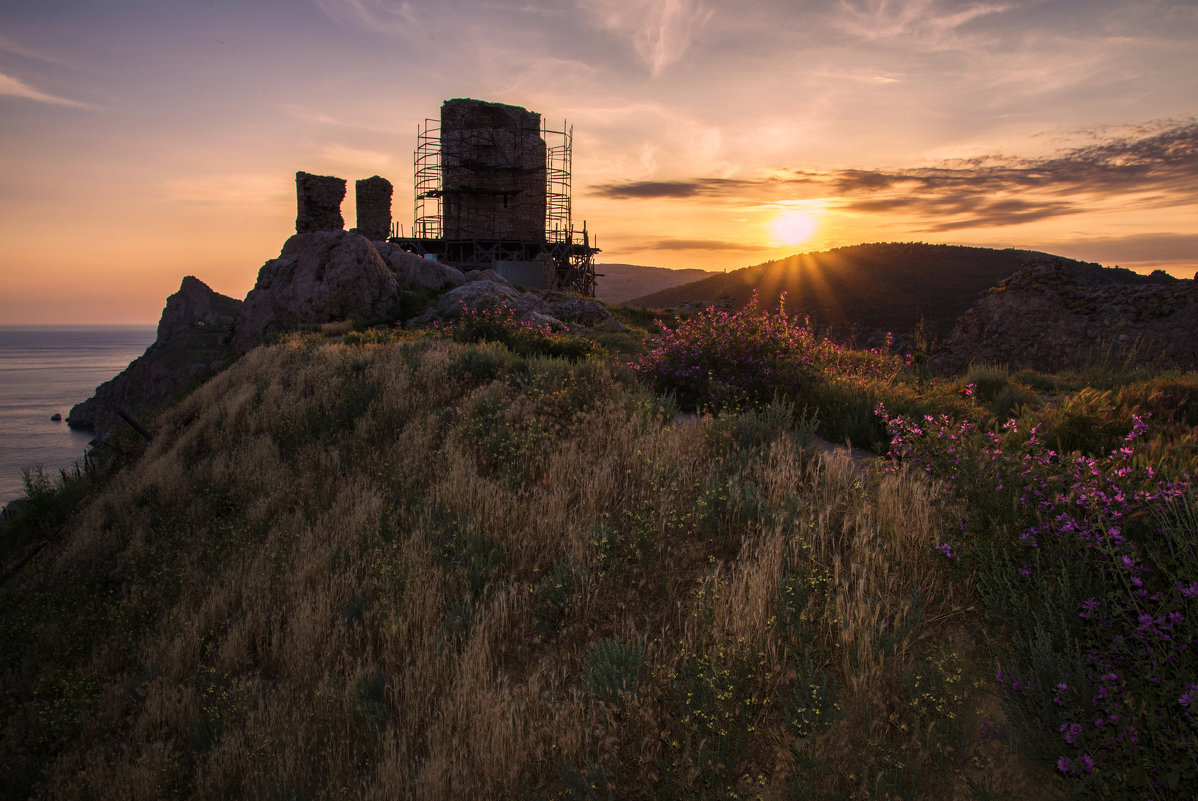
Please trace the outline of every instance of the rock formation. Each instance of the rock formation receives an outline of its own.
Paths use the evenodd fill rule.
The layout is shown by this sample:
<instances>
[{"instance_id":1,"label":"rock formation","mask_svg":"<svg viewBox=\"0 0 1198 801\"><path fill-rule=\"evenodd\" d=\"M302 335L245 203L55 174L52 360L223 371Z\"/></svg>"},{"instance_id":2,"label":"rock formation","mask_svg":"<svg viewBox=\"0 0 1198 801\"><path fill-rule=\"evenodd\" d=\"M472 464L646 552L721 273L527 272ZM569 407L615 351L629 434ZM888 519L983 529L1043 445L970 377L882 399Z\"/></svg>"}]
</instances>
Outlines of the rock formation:
<instances>
[{"instance_id":1,"label":"rock formation","mask_svg":"<svg viewBox=\"0 0 1198 801\"><path fill-rule=\"evenodd\" d=\"M178 291L168 297L158 325L156 343L164 343L199 323L220 320L227 327L240 311L242 302L215 292L194 276L185 276Z\"/></svg>"},{"instance_id":2,"label":"rock formation","mask_svg":"<svg viewBox=\"0 0 1198 801\"><path fill-rule=\"evenodd\" d=\"M1058 260L1045 260L1026 263L1019 271L982 296L958 321L934 363L935 369L946 372L962 371L971 363L1002 363L1013 369L1027 368L1048 372L1099 362L1193 369L1198 366L1198 341L1192 334L1198 327L1198 285L1192 280L1175 279L1159 270L1148 277L1125 270Z\"/></svg>"},{"instance_id":3,"label":"rock formation","mask_svg":"<svg viewBox=\"0 0 1198 801\"><path fill-rule=\"evenodd\" d=\"M297 205L296 232L301 234L319 231L338 231L343 229L344 223L340 207L346 193L346 180L330 176L319 176L300 171L296 173Z\"/></svg>"},{"instance_id":4,"label":"rock formation","mask_svg":"<svg viewBox=\"0 0 1198 801\"><path fill-rule=\"evenodd\" d=\"M179 290L168 298L159 323L156 341L116 377L98 387L91 398L73 407L67 417L69 426L92 430L101 442L121 421L119 410L135 418L158 407L189 382L221 368L232 357L231 340L233 323L241 307L241 301L216 293L196 278L188 276L183 279Z\"/></svg>"},{"instance_id":5,"label":"rock formation","mask_svg":"<svg viewBox=\"0 0 1198 801\"><path fill-rule=\"evenodd\" d=\"M416 286L435 291L439 291L459 286L467 281L461 271L454 267L407 252L397 245L387 242L377 241L372 243L379 254L391 269L398 281L409 286Z\"/></svg>"},{"instance_id":6,"label":"rock formation","mask_svg":"<svg viewBox=\"0 0 1198 801\"><path fill-rule=\"evenodd\" d=\"M357 180L355 184L356 196L356 211L357 221L356 232L373 241L384 241L390 234L392 222L391 207L393 192L392 184L382 177L375 175L370 178Z\"/></svg>"},{"instance_id":7,"label":"rock formation","mask_svg":"<svg viewBox=\"0 0 1198 801\"><path fill-rule=\"evenodd\" d=\"M533 292L521 292L492 270L466 272L466 283L446 293L423 314L410 321L408 326L426 325L434 321L452 320L461 315L463 307L471 308L504 304L514 309L523 321L538 324L547 323L556 329L564 329L570 324L585 326L604 325L611 327L622 327L601 303L595 300L564 295L545 295Z\"/></svg>"},{"instance_id":8,"label":"rock formation","mask_svg":"<svg viewBox=\"0 0 1198 801\"><path fill-rule=\"evenodd\" d=\"M367 320L386 320L395 307L398 284L394 275L369 240L360 235L345 231L319 231L293 235L284 245L279 257L265 263L259 272L256 284L246 297L236 329L234 342L237 352L243 353L258 345L269 333L296 330L304 324L318 324L355 317Z\"/></svg>"}]
</instances>

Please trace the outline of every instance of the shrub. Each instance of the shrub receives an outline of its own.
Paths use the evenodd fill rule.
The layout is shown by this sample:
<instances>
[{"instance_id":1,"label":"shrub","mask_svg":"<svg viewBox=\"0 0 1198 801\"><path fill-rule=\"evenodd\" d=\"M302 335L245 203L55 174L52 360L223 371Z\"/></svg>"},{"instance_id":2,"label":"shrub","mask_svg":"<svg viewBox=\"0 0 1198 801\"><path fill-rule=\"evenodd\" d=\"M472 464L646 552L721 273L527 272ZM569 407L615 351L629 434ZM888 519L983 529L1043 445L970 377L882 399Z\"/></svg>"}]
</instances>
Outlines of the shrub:
<instances>
[{"instance_id":1,"label":"shrub","mask_svg":"<svg viewBox=\"0 0 1198 801\"><path fill-rule=\"evenodd\" d=\"M447 326L434 325L435 329L446 330L455 341L466 343L497 342L505 345L515 353L522 356L542 355L577 360L602 353L602 349L594 341L553 330L548 323L538 324L521 320L517 310L504 303L471 307L462 302L460 316Z\"/></svg>"},{"instance_id":2,"label":"shrub","mask_svg":"<svg viewBox=\"0 0 1198 801\"><path fill-rule=\"evenodd\" d=\"M760 308L756 293L740 311L726 312L710 308L686 320L679 320L673 330L659 323L659 330L648 351L629 364L636 374L660 393L674 395L681 408L692 410L701 408L730 409L766 405L779 393L803 406L819 399L815 386L832 381L858 386L871 382L887 383L906 367L904 360L889 354L889 340L884 348L853 350L817 337L807 322L794 320L786 314L783 295L776 312Z\"/></svg>"},{"instance_id":3,"label":"shrub","mask_svg":"<svg viewBox=\"0 0 1198 801\"><path fill-rule=\"evenodd\" d=\"M1013 715L1049 761L1083 793L1120 797L1159 797L1198 777L1198 724L1190 707L1198 693L1198 652L1195 648L1198 583L1194 494L1188 480L1170 481L1149 466L1137 465L1136 450L1148 424L1138 418L1120 446L1101 458L1050 449L1036 427L1024 433L1013 420L997 432L983 432L975 421L928 417L921 421L890 415L878 408L892 435L891 458L911 462L945 483L961 510L962 529L993 540L975 542L981 594L991 612L1005 619L1014 636L997 677Z\"/></svg>"}]
</instances>

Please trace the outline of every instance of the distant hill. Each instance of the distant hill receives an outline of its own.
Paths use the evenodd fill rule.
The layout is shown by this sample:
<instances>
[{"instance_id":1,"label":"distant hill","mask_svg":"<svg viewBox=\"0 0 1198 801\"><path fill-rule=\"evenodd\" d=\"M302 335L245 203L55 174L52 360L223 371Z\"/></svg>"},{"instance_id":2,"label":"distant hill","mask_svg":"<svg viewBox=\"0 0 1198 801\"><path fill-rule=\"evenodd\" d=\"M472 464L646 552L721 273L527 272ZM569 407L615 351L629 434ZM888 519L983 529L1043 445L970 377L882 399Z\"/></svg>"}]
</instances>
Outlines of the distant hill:
<instances>
[{"instance_id":1,"label":"distant hill","mask_svg":"<svg viewBox=\"0 0 1198 801\"><path fill-rule=\"evenodd\" d=\"M854 326L863 333L879 330L903 334L911 331L923 316L938 338L947 336L957 318L967 310L979 294L1015 272L1027 259L1060 258L1036 251L911 243L879 243L857 245L798 255L726 273L718 273L696 282L635 297L629 303L667 309L693 303L702 306L718 302L723 296L739 309L757 288L762 306L776 306L779 293L786 291L788 313L810 315L813 321L842 334Z\"/></svg>"},{"instance_id":2,"label":"distant hill","mask_svg":"<svg viewBox=\"0 0 1198 801\"><path fill-rule=\"evenodd\" d=\"M597 280L596 298L608 303L624 303L635 297L651 294L679 285L697 281L717 273L698 269L679 269L623 264L597 264L596 271L600 276Z\"/></svg>"}]
</instances>

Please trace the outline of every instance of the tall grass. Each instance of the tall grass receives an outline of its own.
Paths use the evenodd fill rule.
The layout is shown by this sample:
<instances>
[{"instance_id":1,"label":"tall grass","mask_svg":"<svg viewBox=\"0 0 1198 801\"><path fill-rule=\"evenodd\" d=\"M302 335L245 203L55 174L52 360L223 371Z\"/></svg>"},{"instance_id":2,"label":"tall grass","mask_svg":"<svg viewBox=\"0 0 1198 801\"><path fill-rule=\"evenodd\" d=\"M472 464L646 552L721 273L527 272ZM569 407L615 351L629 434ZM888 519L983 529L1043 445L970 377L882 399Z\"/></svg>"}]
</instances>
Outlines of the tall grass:
<instances>
[{"instance_id":1,"label":"tall grass","mask_svg":"<svg viewBox=\"0 0 1198 801\"><path fill-rule=\"evenodd\" d=\"M136 461L79 502L60 536L0 588L4 687L0 764L7 797L190 798L242 797L491 798L790 796L807 788L817 797L965 797L971 785L1037 790L1036 775L985 722L1002 722L972 628L971 594L932 551L945 525L925 484L905 474L880 476L804 447L809 424L789 406L677 423L659 399L610 362L516 355L501 344L422 339L328 345L309 335L251 353L158 418L155 438Z\"/></svg>"},{"instance_id":2,"label":"tall grass","mask_svg":"<svg viewBox=\"0 0 1198 801\"><path fill-rule=\"evenodd\" d=\"M518 325L500 308L447 333L313 331L252 352L156 418L154 440L85 484L39 487L57 517L42 515L35 553L3 530L0 769L6 797L81 798L829 798L1053 798L1074 789L1117 796L1120 786L1170 788L1170 765L1143 762L1145 781L1098 762L1107 735L1137 717L1126 713L1067 753L1056 746L1088 699L1087 671L1137 609L1152 613L1151 653L1187 665L1188 653L1169 649L1193 629L1168 615L1190 599L1193 499L1179 489L1164 506L1136 495L1149 471L1184 465L1184 451L1146 433L1104 463L1029 447L1024 419L1003 432L990 404L1013 387L1028 394L1016 410L1051 431L1085 389L989 367L963 379L931 380L884 350L857 352L815 339L796 321L751 307L738 316L701 315L648 342L630 370L570 336ZM1042 549L1025 577L1008 542L1028 532L1061 549L1060 510L1087 524L1093 489L1123 492L1125 537L1108 553L1160 597L1101 607L1108 620L1076 618L1091 594L1104 604L1123 575L1090 551ZM1187 395L1189 377L1108 387L1101 422ZM1153 690L1152 675L1107 687L1106 697L1149 704L1191 691L1182 673L1169 673L1167 694ZM863 463L812 446L812 432L895 449L896 462ZM1184 742L1187 707L1168 710L1169 737L1135 721L1144 742ZM1031 476L1051 487L1052 514L1019 499ZM996 452L1006 438L1035 457L1026 475ZM1082 450L1099 448L1104 432L1082 427ZM1165 422L1167 432L1194 424L1180 412ZM764 363L779 380L750 381ZM891 419L872 414L882 400Z\"/></svg>"}]
</instances>

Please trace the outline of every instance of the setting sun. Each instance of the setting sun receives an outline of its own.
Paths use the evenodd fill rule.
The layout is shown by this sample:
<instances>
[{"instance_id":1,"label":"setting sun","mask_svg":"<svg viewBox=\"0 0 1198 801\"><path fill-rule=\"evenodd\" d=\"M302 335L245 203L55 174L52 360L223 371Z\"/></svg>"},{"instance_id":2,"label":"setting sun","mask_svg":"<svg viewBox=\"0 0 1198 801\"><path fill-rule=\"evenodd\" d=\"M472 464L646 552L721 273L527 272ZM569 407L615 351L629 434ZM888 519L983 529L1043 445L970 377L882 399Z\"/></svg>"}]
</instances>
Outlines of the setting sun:
<instances>
[{"instance_id":1,"label":"setting sun","mask_svg":"<svg viewBox=\"0 0 1198 801\"><path fill-rule=\"evenodd\" d=\"M797 245L808 241L813 235L817 226L817 218L813 212L797 210L783 212L772 222L772 228L776 241L785 245Z\"/></svg>"}]
</instances>

